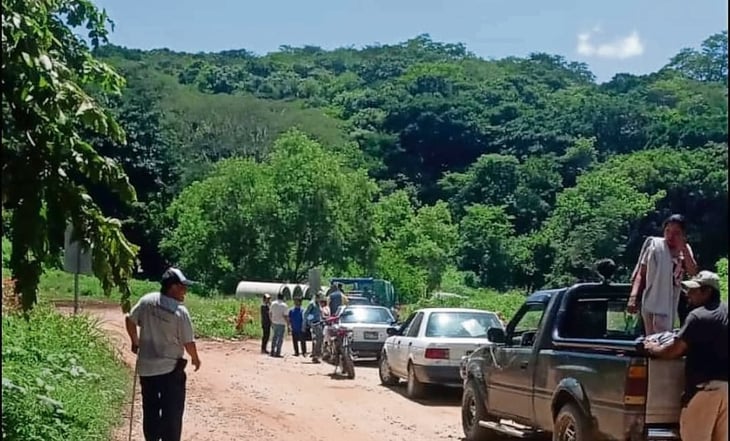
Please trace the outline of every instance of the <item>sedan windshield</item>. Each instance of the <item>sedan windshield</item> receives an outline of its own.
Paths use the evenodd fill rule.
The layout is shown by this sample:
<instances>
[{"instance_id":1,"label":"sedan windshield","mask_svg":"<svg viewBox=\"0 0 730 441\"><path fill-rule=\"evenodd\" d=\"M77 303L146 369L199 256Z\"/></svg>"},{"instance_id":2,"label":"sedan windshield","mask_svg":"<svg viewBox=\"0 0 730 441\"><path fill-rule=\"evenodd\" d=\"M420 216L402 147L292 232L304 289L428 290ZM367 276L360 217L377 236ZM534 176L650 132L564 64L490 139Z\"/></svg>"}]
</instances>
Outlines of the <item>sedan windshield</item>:
<instances>
[{"instance_id":1,"label":"sedan windshield","mask_svg":"<svg viewBox=\"0 0 730 441\"><path fill-rule=\"evenodd\" d=\"M372 307L364 308L346 308L340 316L340 323L361 323L384 324L390 324L394 322L394 318L391 313L387 308L382 308Z\"/></svg>"},{"instance_id":2,"label":"sedan windshield","mask_svg":"<svg viewBox=\"0 0 730 441\"><path fill-rule=\"evenodd\" d=\"M487 330L491 327L497 327L502 328L502 325L495 314L487 312L435 312L430 315L426 329L426 337L468 338L486 338L487 334Z\"/></svg>"}]
</instances>

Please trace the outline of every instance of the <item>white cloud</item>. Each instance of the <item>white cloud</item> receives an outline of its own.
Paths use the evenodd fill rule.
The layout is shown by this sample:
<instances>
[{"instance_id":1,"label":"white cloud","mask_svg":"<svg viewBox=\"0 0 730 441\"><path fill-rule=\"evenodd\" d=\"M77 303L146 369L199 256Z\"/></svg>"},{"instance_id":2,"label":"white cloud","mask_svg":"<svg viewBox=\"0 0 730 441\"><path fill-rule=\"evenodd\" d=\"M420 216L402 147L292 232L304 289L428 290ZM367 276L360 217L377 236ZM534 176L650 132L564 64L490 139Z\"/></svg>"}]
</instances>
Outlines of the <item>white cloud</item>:
<instances>
[{"instance_id":1,"label":"white cloud","mask_svg":"<svg viewBox=\"0 0 730 441\"><path fill-rule=\"evenodd\" d=\"M579 34L577 37L577 46L576 50L578 54L589 57L595 57L609 59L626 59L642 55L644 51L644 46L637 31L634 31L626 37L619 38L612 41L596 44L592 42L592 38L601 31L599 27L594 27L592 31Z\"/></svg>"}]
</instances>

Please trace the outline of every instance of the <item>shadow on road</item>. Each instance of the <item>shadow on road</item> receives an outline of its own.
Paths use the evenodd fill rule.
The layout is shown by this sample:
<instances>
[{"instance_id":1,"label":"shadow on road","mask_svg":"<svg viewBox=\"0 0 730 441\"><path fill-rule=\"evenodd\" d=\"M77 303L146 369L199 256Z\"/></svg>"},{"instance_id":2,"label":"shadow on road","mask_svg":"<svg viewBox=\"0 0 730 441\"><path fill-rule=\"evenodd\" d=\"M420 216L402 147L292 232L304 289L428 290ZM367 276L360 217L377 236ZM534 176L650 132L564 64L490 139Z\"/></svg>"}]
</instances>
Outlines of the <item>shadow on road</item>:
<instances>
[{"instance_id":1,"label":"shadow on road","mask_svg":"<svg viewBox=\"0 0 730 441\"><path fill-rule=\"evenodd\" d=\"M387 386L387 388L396 393L409 400L425 406L461 406L462 396L462 388L457 388L435 385L427 385L424 398L416 399L407 398L405 385L401 384L396 386Z\"/></svg>"}]
</instances>

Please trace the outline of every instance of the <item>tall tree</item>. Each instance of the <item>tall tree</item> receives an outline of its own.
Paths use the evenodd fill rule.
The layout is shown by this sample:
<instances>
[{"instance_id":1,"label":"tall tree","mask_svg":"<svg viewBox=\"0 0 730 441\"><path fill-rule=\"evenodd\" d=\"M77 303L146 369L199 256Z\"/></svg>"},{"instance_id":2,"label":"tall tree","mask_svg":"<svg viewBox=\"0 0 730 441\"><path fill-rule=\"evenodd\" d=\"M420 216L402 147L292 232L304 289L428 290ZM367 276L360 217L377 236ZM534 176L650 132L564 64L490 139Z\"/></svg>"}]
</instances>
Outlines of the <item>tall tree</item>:
<instances>
[{"instance_id":1,"label":"tall tree","mask_svg":"<svg viewBox=\"0 0 730 441\"><path fill-rule=\"evenodd\" d=\"M2 41L3 146L2 187L2 208L12 210L12 252L10 266L17 281L16 286L26 310L35 304L43 263L50 251L49 238L63 230L67 221L71 221L79 238L92 245L93 269L107 293L115 284L122 290L124 310L129 307L127 281L132 272L137 249L122 234L119 221L105 216L89 195L88 184L102 184L116 191L124 204L136 199L134 190L120 166L114 161L99 154L82 135L86 130L122 142L125 134L112 116L97 103L87 91L93 89L102 93L118 93L124 80L108 66L93 57L86 42L72 30L82 27L88 29L88 38L94 48L106 40L108 17L89 0L50 1L3 0Z\"/></svg>"}]
</instances>

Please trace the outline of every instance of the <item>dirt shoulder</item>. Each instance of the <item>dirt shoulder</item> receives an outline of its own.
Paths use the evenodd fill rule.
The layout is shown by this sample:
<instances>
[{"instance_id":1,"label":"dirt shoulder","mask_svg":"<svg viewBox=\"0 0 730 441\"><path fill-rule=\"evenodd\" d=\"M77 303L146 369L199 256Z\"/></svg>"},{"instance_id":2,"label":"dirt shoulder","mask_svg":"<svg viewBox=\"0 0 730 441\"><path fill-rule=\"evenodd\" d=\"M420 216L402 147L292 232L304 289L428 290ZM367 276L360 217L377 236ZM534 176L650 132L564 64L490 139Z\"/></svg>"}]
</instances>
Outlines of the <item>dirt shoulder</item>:
<instances>
[{"instance_id":1,"label":"dirt shoulder","mask_svg":"<svg viewBox=\"0 0 730 441\"><path fill-rule=\"evenodd\" d=\"M188 368L188 396L184 420L183 440L208 441L237 441L243 439L255 441L269 441L295 439L299 441L416 441L457 440L462 438L460 423L460 392L448 389L433 389L434 399L416 403L403 396L403 387L387 388L379 384L377 369L374 364L357 364L355 381L331 376L335 368L326 364L314 365L307 359L293 356L290 340L285 343L283 360L260 355L258 341L224 342L203 340L198 342L202 365L198 373ZM107 331L129 365L133 367L134 357L129 350L122 314L118 307L101 304L85 304L82 311L100 319L102 327ZM134 415L133 440L142 440L140 395L137 387ZM126 406L123 422L117 431L114 441L127 441L130 407Z\"/></svg>"}]
</instances>

